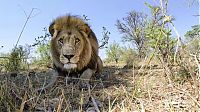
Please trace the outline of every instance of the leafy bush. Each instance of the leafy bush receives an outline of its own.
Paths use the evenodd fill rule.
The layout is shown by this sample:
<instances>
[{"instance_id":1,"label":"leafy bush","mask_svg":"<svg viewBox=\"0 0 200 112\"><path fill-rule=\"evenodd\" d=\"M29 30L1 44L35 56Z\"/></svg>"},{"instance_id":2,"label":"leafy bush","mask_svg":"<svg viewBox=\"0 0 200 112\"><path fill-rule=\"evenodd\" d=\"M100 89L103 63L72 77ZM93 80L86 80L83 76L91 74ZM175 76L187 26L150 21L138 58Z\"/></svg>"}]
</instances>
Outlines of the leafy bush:
<instances>
[{"instance_id":1,"label":"leafy bush","mask_svg":"<svg viewBox=\"0 0 200 112\"><path fill-rule=\"evenodd\" d=\"M47 29L45 27L43 31L45 32L44 36L40 36L36 38L35 39L35 43L31 46L36 47L36 52L37 58L33 60L33 64L35 64L41 66L45 66L45 67L50 65L51 64L51 60L50 47L50 39L51 37L49 33L47 33Z\"/></svg>"},{"instance_id":2,"label":"leafy bush","mask_svg":"<svg viewBox=\"0 0 200 112\"><path fill-rule=\"evenodd\" d=\"M11 52L7 54L1 54L2 57L1 62L2 65L5 69L5 71L12 72L18 72L23 69L26 69L28 63L27 61L29 53L30 55L29 48L24 46L19 46L14 48L13 48Z\"/></svg>"},{"instance_id":3,"label":"leafy bush","mask_svg":"<svg viewBox=\"0 0 200 112\"><path fill-rule=\"evenodd\" d=\"M120 47L118 43L114 42L111 44L110 44L106 50L107 59L105 59L109 62L114 62L118 63L119 60L122 52L121 51L122 48Z\"/></svg>"},{"instance_id":4,"label":"leafy bush","mask_svg":"<svg viewBox=\"0 0 200 112\"><path fill-rule=\"evenodd\" d=\"M134 49L124 47L123 49L122 47L121 59L124 63L125 62L127 67L132 67L133 63L134 62L138 59L138 55Z\"/></svg>"},{"instance_id":5,"label":"leafy bush","mask_svg":"<svg viewBox=\"0 0 200 112\"><path fill-rule=\"evenodd\" d=\"M188 31L185 35L187 41L187 45L186 46L188 51L190 51L190 53L195 53L199 52L200 48L200 37L199 39L200 33L200 25L194 25L193 27L192 25L192 30Z\"/></svg>"}]
</instances>

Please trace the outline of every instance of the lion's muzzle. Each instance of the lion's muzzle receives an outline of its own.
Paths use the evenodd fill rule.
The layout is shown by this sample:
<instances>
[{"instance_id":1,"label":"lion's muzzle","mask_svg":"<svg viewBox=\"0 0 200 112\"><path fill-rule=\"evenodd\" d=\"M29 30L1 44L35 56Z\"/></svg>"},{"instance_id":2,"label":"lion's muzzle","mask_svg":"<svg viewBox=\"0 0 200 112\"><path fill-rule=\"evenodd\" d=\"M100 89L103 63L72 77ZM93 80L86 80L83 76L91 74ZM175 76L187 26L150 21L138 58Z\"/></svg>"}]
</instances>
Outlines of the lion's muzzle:
<instances>
[{"instance_id":1,"label":"lion's muzzle","mask_svg":"<svg viewBox=\"0 0 200 112\"><path fill-rule=\"evenodd\" d=\"M63 68L66 68L64 69L69 70L77 68L77 64L69 63L66 64L65 63Z\"/></svg>"},{"instance_id":2,"label":"lion's muzzle","mask_svg":"<svg viewBox=\"0 0 200 112\"><path fill-rule=\"evenodd\" d=\"M73 57L75 56L72 54L67 55L69 54L67 54L62 55L69 60Z\"/></svg>"},{"instance_id":3,"label":"lion's muzzle","mask_svg":"<svg viewBox=\"0 0 200 112\"><path fill-rule=\"evenodd\" d=\"M62 63L64 64L63 68L66 70L70 70L78 68L77 67L77 63L76 65L77 62L75 60L75 55L74 48L70 45L65 45L62 49L62 51L61 58L60 58Z\"/></svg>"}]
</instances>

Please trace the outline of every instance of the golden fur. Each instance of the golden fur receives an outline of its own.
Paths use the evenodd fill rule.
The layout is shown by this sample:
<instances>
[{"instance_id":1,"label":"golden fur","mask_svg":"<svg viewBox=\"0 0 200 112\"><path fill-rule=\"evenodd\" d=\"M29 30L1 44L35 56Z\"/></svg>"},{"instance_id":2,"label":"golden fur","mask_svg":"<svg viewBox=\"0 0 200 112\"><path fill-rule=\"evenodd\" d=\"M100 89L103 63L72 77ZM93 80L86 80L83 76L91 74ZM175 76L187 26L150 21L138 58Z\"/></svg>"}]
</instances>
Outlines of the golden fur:
<instances>
[{"instance_id":1,"label":"golden fur","mask_svg":"<svg viewBox=\"0 0 200 112\"><path fill-rule=\"evenodd\" d=\"M78 78L78 74L87 74L83 72L85 71L93 71L93 72L89 74L93 74L100 71L102 67L102 62L99 56L98 55L98 44L97 39L94 33L86 22L82 19L76 16L66 15L68 16L63 16L59 17L53 21L49 28L49 31L52 37L51 42L51 52L54 66L59 75L66 76L77 76ZM86 76L83 76L83 78L86 77L90 78L91 76L90 77ZM86 69L91 69L89 70Z\"/></svg>"}]
</instances>

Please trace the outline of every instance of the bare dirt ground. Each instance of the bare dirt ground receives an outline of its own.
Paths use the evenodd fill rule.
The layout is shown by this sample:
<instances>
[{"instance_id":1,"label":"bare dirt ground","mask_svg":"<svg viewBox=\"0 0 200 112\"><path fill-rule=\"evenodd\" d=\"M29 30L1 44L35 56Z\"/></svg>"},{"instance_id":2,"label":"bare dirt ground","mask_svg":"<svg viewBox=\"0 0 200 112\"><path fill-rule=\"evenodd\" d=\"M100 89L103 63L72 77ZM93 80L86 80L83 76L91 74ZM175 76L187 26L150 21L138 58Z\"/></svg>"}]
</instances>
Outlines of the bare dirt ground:
<instances>
[{"instance_id":1,"label":"bare dirt ground","mask_svg":"<svg viewBox=\"0 0 200 112\"><path fill-rule=\"evenodd\" d=\"M1 74L0 77L0 111L5 112L9 111L28 112L32 111L35 112L65 112L77 112L81 111L92 112L141 112L172 112L176 111L187 112L196 112L200 111L199 102L198 96L194 96L200 92L193 88L194 84L191 79L185 80L174 80L173 84L170 84L167 78L163 69L157 67L145 69L141 70L129 68L121 68L113 66L105 66L102 73L97 76L92 78L91 83L91 90L81 90L77 84L66 84L66 80L61 80L60 83L57 83L49 90L41 92L36 91L36 88L42 87L48 84L52 79L52 74L47 71L39 72L23 72L16 74Z\"/></svg>"}]
</instances>

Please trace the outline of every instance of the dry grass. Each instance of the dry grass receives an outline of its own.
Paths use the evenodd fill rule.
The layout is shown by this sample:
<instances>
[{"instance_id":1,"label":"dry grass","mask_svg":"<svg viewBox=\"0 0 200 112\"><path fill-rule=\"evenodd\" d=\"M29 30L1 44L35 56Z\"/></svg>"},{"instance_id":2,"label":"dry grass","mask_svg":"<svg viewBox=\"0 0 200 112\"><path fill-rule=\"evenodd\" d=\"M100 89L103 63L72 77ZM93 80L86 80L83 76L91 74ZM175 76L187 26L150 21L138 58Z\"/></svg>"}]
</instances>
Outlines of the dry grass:
<instances>
[{"instance_id":1,"label":"dry grass","mask_svg":"<svg viewBox=\"0 0 200 112\"><path fill-rule=\"evenodd\" d=\"M31 72L24 72L16 75L4 74L0 74L0 111L4 112L19 111L17 112L29 111L33 111L42 112L46 111L50 112L54 111L58 112L81 111L94 112L92 111L113 112L150 112L161 111L159 112L168 111L200 111L200 80L198 76L198 70L193 71L193 67L196 67L194 63L191 60L183 66L189 69L186 70L181 67L176 66L171 68L170 70L174 75L170 77L172 81L170 84L166 74L166 69L162 69L162 67L146 67L141 70L136 67L134 69L130 68L126 68L111 66L105 66L103 71L100 77L94 77L91 82L91 86L92 86L90 90L80 90L78 84L66 84L64 79L49 90L43 93L35 91L36 88L41 87L47 84L51 80L52 74L45 71L43 72L29 73ZM189 77L183 77L187 70ZM192 63L194 64L189 66L189 62Z\"/></svg>"}]
</instances>

